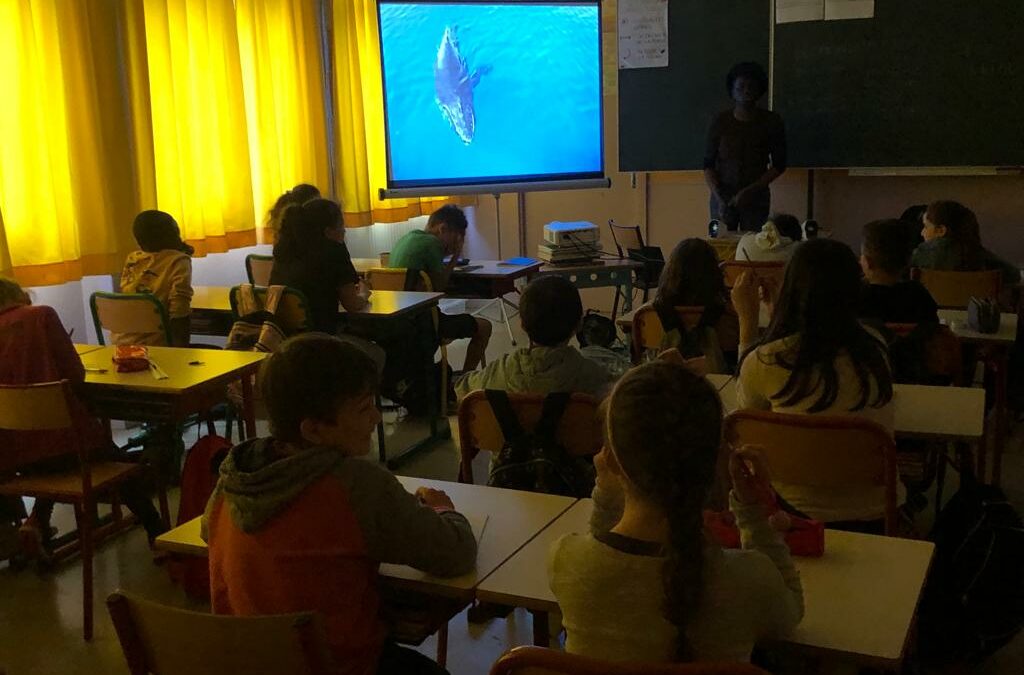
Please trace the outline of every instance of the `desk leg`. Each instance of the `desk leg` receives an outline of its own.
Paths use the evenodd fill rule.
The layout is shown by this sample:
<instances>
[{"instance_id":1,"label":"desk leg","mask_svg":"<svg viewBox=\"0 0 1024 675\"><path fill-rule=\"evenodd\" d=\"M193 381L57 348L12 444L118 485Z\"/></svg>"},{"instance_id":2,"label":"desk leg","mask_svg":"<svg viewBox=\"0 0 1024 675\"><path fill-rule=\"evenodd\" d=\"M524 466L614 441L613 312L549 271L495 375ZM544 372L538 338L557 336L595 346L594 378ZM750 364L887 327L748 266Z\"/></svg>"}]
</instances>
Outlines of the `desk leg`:
<instances>
[{"instance_id":1,"label":"desk leg","mask_svg":"<svg viewBox=\"0 0 1024 675\"><path fill-rule=\"evenodd\" d=\"M545 612L531 610L534 646L549 647L550 643L549 624L549 614Z\"/></svg>"},{"instance_id":2,"label":"desk leg","mask_svg":"<svg viewBox=\"0 0 1024 675\"><path fill-rule=\"evenodd\" d=\"M1009 356L1007 349L1000 348L995 356L996 377L995 382L995 435L992 453L992 485L1000 486L1001 481L1001 466L1002 456L1007 434L1007 401Z\"/></svg>"},{"instance_id":3,"label":"desk leg","mask_svg":"<svg viewBox=\"0 0 1024 675\"><path fill-rule=\"evenodd\" d=\"M243 405L243 418L245 422L246 436L249 440L256 437L255 407L253 398L254 394L252 381L254 377L252 373L246 373L241 378Z\"/></svg>"}]
</instances>

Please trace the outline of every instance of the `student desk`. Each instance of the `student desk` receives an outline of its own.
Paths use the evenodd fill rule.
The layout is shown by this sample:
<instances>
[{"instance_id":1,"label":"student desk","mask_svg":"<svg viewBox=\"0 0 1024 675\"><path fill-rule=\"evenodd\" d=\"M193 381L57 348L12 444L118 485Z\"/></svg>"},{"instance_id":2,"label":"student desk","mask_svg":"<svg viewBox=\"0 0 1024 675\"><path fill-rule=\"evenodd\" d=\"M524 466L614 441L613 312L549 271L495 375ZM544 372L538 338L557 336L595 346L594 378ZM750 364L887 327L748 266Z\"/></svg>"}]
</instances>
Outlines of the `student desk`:
<instances>
[{"instance_id":1,"label":"student desk","mask_svg":"<svg viewBox=\"0 0 1024 675\"><path fill-rule=\"evenodd\" d=\"M445 295L454 298L483 298L491 301L472 313L475 317L496 303L501 313L501 321L506 327L512 346L517 344L512 331L506 306L518 312L518 306L505 298L506 294L516 292L515 280L529 277L543 266L543 262L538 260L526 265L510 265L496 260L470 260L469 265L454 268Z\"/></svg>"},{"instance_id":2,"label":"student desk","mask_svg":"<svg viewBox=\"0 0 1024 675\"><path fill-rule=\"evenodd\" d=\"M74 346L76 352L80 357L93 351L101 349L102 347L101 345L89 344L80 344L76 343Z\"/></svg>"},{"instance_id":3,"label":"student desk","mask_svg":"<svg viewBox=\"0 0 1024 675\"><path fill-rule=\"evenodd\" d=\"M636 270L643 267L643 263L625 258L610 258L594 262L575 265L566 265L544 264L531 278L545 276L561 276L566 278L579 288L615 287L622 293L624 300L622 309L624 313L632 312L633 294L633 275ZM615 320L618 313L618 301L620 296L616 293L611 319Z\"/></svg>"},{"instance_id":4,"label":"student desk","mask_svg":"<svg viewBox=\"0 0 1024 675\"><path fill-rule=\"evenodd\" d=\"M897 437L920 438L953 441L977 442L982 436L984 429L984 390L975 388L946 387L922 385L896 384L894 388L894 430ZM709 374L706 378L718 389L726 414L736 409L736 378L727 375Z\"/></svg>"},{"instance_id":5,"label":"student desk","mask_svg":"<svg viewBox=\"0 0 1024 675\"><path fill-rule=\"evenodd\" d=\"M477 587L515 553L546 528L575 503L573 498L451 482L399 476L399 480L408 491L413 492L421 486L444 490L452 499L457 509L469 519L479 539L479 547L475 569L461 577L447 578L435 577L406 566L387 564L381 566L381 576L394 586L441 596L471 600ZM156 548L190 556L207 556L207 545L200 537L200 518L196 518L157 537L155 544Z\"/></svg>"},{"instance_id":6,"label":"student desk","mask_svg":"<svg viewBox=\"0 0 1024 675\"><path fill-rule=\"evenodd\" d=\"M168 379L156 379L150 371L119 373L112 361L114 346L106 346L79 353L87 371L81 394L96 415L108 419L150 422L180 422L190 414L202 412L225 400L225 386L234 381L241 380L244 405L243 418L250 438L256 433L252 391L252 378L266 353L187 348L148 347L151 360L168 375Z\"/></svg>"},{"instance_id":7,"label":"student desk","mask_svg":"<svg viewBox=\"0 0 1024 675\"><path fill-rule=\"evenodd\" d=\"M723 262L735 260L739 242L742 234L730 233L720 233L717 238L706 237L705 240L715 251L719 262Z\"/></svg>"},{"instance_id":8,"label":"student desk","mask_svg":"<svg viewBox=\"0 0 1024 675\"><path fill-rule=\"evenodd\" d=\"M803 584L806 615L801 623L781 644L830 658L851 661L859 665L898 671L911 633L917 606L930 565L935 545L928 542L826 530L825 555L820 558L793 557ZM588 532L593 500L584 499L575 504L479 585L477 596L480 600L509 603L541 612L557 610L557 602L549 587L547 575L547 559L552 544L566 534Z\"/></svg>"},{"instance_id":9,"label":"student desk","mask_svg":"<svg viewBox=\"0 0 1024 675\"><path fill-rule=\"evenodd\" d=\"M995 437L993 445L992 470L992 482L996 485L1000 485L1002 453L1007 434L1007 396L1009 361L1011 351L1016 341L1018 317L1012 313L1001 313L1000 329L996 333L986 334L971 330L968 325L966 310L941 309L938 313L941 322L947 325L961 342L976 345L984 349L994 363L995 398L994 402L995 418ZM984 482L986 478L986 448L982 447L979 452L977 469L979 477Z\"/></svg>"}]
</instances>

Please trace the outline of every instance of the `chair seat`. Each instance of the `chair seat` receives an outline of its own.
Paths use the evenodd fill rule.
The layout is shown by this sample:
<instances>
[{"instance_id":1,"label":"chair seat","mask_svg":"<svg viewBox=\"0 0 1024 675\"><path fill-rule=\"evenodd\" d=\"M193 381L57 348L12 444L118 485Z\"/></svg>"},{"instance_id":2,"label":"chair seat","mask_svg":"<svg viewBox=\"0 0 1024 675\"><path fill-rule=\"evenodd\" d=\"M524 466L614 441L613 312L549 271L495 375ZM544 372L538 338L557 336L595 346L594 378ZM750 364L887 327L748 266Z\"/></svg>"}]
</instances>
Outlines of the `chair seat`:
<instances>
[{"instance_id":1,"label":"chair seat","mask_svg":"<svg viewBox=\"0 0 1024 675\"><path fill-rule=\"evenodd\" d=\"M64 472L19 476L0 482L0 494L36 497L71 498L81 498L83 494L81 475L79 470ZM102 492L123 481L141 469L137 464L113 462L100 462L91 465L93 492Z\"/></svg>"}]
</instances>

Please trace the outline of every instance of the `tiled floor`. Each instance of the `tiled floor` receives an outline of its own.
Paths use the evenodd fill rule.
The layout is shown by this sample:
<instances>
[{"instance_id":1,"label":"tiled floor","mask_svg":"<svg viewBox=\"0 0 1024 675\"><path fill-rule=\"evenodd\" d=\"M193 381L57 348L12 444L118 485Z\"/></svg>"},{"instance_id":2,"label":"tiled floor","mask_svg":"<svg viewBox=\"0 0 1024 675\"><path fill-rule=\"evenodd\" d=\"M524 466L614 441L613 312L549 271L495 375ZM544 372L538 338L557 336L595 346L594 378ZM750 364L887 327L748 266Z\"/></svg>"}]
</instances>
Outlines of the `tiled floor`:
<instances>
[{"instance_id":1,"label":"tiled floor","mask_svg":"<svg viewBox=\"0 0 1024 675\"><path fill-rule=\"evenodd\" d=\"M71 561L53 573L40 575L29 569L16 574L0 562L0 670L7 668L7 675L114 675L128 672L102 602L107 593L119 587L172 606L189 607L180 590L171 584L162 568L153 566L143 533L138 528L103 546L96 555L96 637L90 644L81 640L81 586L80 565ZM530 616L519 609L507 620L495 620L483 627L467 624L465 613L451 623L448 666L453 675L484 675L497 657L509 647L531 641ZM453 441L447 441L409 460L397 471L402 474L454 480L457 466L457 452ZM1024 427L1018 427L1004 463L1004 484L1019 509L1024 511ZM1020 675L1024 670L1024 634L977 670L982 675ZM503 327L495 326L491 358L511 348ZM414 429L389 428L393 442L403 442ZM461 365L463 354L458 343L451 348L453 363ZM435 647L432 639L421 647L426 654L433 654ZM60 525L70 520L67 510L57 513ZM477 476L485 476L486 458L481 457Z\"/></svg>"}]
</instances>

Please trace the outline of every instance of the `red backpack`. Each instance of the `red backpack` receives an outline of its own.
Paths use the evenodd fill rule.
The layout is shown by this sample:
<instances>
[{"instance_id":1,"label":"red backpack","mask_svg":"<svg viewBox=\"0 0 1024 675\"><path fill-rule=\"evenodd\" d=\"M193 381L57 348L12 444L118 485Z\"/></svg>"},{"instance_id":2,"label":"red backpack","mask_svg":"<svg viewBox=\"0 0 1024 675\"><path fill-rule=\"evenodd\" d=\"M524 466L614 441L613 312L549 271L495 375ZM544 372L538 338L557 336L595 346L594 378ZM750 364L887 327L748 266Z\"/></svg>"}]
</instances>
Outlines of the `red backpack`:
<instances>
[{"instance_id":1,"label":"red backpack","mask_svg":"<svg viewBox=\"0 0 1024 675\"><path fill-rule=\"evenodd\" d=\"M188 451L181 478L181 493L176 524L179 526L203 514L207 503L217 483L220 465L232 446L231 442L219 435L206 435ZM190 598L209 601L210 593L209 569L207 559L175 555L168 563L168 572L172 580L181 586Z\"/></svg>"}]
</instances>

